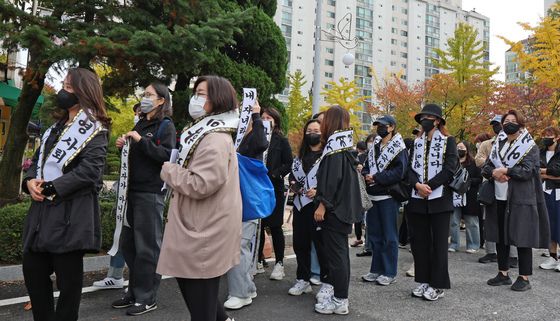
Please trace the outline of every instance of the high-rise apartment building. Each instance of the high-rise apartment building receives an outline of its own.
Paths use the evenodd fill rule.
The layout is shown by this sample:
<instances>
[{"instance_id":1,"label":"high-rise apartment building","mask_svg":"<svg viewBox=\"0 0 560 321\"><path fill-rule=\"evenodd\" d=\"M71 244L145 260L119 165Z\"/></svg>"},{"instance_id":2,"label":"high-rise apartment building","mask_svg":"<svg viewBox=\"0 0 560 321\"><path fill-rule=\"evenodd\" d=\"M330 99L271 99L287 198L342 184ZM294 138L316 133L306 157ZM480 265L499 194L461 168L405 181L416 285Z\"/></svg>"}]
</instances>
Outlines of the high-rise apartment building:
<instances>
[{"instance_id":1,"label":"high-rise apartment building","mask_svg":"<svg viewBox=\"0 0 560 321\"><path fill-rule=\"evenodd\" d=\"M321 89L326 87L328 81L336 81L341 77L355 80L359 87L362 95L371 96L374 90L371 74L375 73L377 79L397 75L410 84L422 81L441 71L432 64L431 58L435 57L434 48L446 49L446 40L452 37L458 22L465 22L475 27L478 32L478 39L483 43L485 50L484 60L489 61L489 18L474 11L463 11L461 0L322 0L322 28L319 65ZM304 90L306 94L312 87L314 62L314 42L317 0L302 1L279 0L275 20L282 30L287 42L289 57L289 72L302 71L308 82ZM328 34L333 32L350 39L348 47L354 47L351 42L356 36L359 40L355 48L347 49L338 42L331 39ZM349 66L343 65L342 58L348 51L355 56L355 63ZM370 123L370 116L362 111L354 111L361 116L365 125ZM285 101L288 89L279 98Z\"/></svg>"}]
</instances>

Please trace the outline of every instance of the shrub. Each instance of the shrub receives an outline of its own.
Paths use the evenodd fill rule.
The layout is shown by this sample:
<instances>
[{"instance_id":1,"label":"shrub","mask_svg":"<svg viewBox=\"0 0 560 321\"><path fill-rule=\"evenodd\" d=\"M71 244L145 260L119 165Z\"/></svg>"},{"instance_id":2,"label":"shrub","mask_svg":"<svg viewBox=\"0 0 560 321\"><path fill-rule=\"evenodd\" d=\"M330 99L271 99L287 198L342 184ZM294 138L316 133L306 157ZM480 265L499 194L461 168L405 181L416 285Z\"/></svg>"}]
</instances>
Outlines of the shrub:
<instances>
[{"instance_id":1,"label":"shrub","mask_svg":"<svg viewBox=\"0 0 560 321\"><path fill-rule=\"evenodd\" d=\"M30 204L30 200L26 200L20 203L11 205L0 208L0 262L17 264L21 263L22 255L22 236L25 218L27 214ZM100 217L100 221L102 232L102 251L107 251L112 247L113 236L115 225L115 217L113 209L116 197L114 193L110 192L102 192L100 195L100 206L101 210Z\"/></svg>"}]
</instances>

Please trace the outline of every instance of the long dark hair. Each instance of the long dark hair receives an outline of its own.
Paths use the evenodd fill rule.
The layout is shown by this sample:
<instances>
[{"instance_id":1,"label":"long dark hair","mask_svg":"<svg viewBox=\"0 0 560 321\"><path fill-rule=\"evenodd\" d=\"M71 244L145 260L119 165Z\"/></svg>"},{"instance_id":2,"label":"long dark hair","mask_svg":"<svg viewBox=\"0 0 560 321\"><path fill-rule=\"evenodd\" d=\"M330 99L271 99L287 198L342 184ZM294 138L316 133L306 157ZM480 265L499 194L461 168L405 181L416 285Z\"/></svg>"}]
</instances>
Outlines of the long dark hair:
<instances>
[{"instance_id":1,"label":"long dark hair","mask_svg":"<svg viewBox=\"0 0 560 321\"><path fill-rule=\"evenodd\" d=\"M468 165L472 163L474 160L471 154L472 148L472 146L468 141L464 140L460 142L460 143L464 144L467 150L466 157L464 164L464 165Z\"/></svg>"},{"instance_id":2,"label":"long dark hair","mask_svg":"<svg viewBox=\"0 0 560 321\"><path fill-rule=\"evenodd\" d=\"M207 75L198 77L193 88L193 95L196 94L196 90L199 84L203 82L207 82L207 99L210 103L212 107L212 114L217 114L237 109L239 104L235 90L228 79L219 76L211 75Z\"/></svg>"},{"instance_id":3,"label":"long dark hair","mask_svg":"<svg viewBox=\"0 0 560 321\"><path fill-rule=\"evenodd\" d=\"M78 99L80 108L89 116L94 118L102 124L105 128L109 129L112 120L107 116L106 107L104 101L100 78L92 71L82 68L71 68L68 72L68 79L76 96ZM68 117L68 112L66 111L62 117Z\"/></svg>"},{"instance_id":4,"label":"long dark hair","mask_svg":"<svg viewBox=\"0 0 560 321\"><path fill-rule=\"evenodd\" d=\"M271 116L274 120L274 124L273 133L279 134L282 135L281 124L281 116L280 112L276 109L272 107L265 107L261 112L261 116L265 113Z\"/></svg>"},{"instance_id":5,"label":"long dark hair","mask_svg":"<svg viewBox=\"0 0 560 321\"><path fill-rule=\"evenodd\" d=\"M345 129L349 128L350 116L348 112L343 108L338 105L334 105L327 110L324 114L323 120L321 124L321 140L322 146L325 146L328 139L333 133L339 130Z\"/></svg>"},{"instance_id":6,"label":"long dark hair","mask_svg":"<svg viewBox=\"0 0 560 321\"><path fill-rule=\"evenodd\" d=\"M172 109L171 100L171 95L169 90L167 86L160 82L155 81L149 84L147 87L152 86L154 89L158 97L164 99L164 103L160 106L154 116L154 118L161 120L165 117L171 117L173 113Z\"/></svg>"},{"instance_id":7,"label":"long dark hair","mask_svg":"<svg viewBox=\"0 0 560 321\"><path fill-rule=\"evenodd\" d=\"M310 124L315 123L319 123L317 124L321 125L321 122L317 119L312 119L308 121L307 122L303 128L303 138L301 144L300 143L299 153L298 155L301 160L305 155L311 151L311 149L309 145L305 142L305 136L308 128Z\"/></svg>"}]
</instances>

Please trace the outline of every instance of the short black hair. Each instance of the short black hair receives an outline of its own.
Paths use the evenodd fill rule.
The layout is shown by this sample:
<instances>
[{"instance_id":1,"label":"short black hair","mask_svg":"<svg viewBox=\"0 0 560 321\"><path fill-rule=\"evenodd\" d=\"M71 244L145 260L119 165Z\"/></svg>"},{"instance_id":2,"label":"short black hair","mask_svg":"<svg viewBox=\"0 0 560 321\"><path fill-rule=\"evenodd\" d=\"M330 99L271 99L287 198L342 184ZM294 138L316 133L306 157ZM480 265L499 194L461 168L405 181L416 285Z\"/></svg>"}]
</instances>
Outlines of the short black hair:
<instances>
[{"instance_id":1,"label":"short black hair","mask_svg":"<svg viewBox=\"0 0 560 321\"><path fill-rule=\"evenodd\" d=\"M357 144L356 148L360 150L365 150L363 151L367 150L367 143L364 141L359 141Z\"/></svg>"}]
</instances>

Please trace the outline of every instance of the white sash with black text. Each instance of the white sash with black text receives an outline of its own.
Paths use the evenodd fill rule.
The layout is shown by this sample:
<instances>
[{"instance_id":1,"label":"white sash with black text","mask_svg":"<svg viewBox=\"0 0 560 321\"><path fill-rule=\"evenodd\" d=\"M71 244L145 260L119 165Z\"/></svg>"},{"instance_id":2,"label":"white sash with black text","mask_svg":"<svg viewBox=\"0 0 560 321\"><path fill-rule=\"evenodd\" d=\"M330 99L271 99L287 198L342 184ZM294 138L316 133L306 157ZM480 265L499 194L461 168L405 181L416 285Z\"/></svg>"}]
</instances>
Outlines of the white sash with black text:
<instances>
[{"instance_id":1,"label":"white sash with black text","mask_svg":"<svg viewBox=\"0 0 560 321\"><path fill-rule=\"evenodd\" d=\"M426 132L414 142L414 156L412 160L412 169L418 174L420 183L426 184L431 179L443 170L444 158L447 141L447 136L444 136L438 129L433 134L429 150L427 150L428 144ZM432 192L428 197L429 200L437 199L443 196L443 186L440 186L432 191ZM412 190L412 197L417 198L422 198L414 187ZM426 158L426 153L428 154Z\"/></svg>"}]
</instances>

